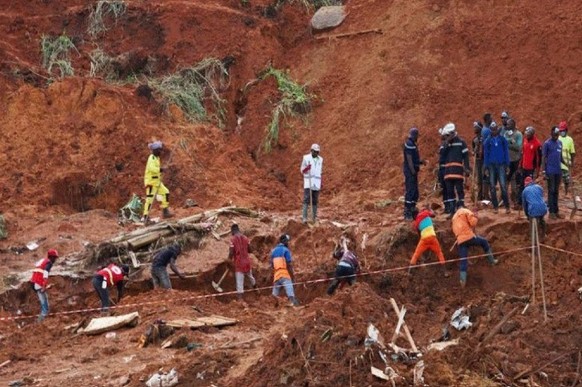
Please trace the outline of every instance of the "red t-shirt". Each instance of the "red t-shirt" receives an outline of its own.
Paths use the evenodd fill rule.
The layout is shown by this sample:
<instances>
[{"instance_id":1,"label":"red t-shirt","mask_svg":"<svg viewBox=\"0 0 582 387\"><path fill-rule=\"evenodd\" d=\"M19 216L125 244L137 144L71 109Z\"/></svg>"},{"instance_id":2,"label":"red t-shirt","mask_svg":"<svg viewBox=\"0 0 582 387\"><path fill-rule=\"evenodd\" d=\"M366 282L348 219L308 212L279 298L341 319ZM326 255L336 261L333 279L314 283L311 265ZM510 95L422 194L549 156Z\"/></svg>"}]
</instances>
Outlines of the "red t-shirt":
<instances>
[{"instance_id":1,"label":"red t-shirt","mask_svg":"<svg viewBox=\"0 0 582 387\"><path fill-rule=\"evenodd\" d=\"M530 170L538 169L541 164L540 154L541 144L538 139L534 136L530 141L524 135L523 144L523 149L521 165L523 169Z\"/></svg>"},{"instance_id":2,"label":"red t-shirt","mask_svg":"<svg viewBox=\"0 0 582 387\"><path fill-rule=\"evenodd\" d=\"M248 253L249 245L249 241L247 237L242 234L237 234L231 237L230 247L233 249L233 259L235 267L235 272L241 272L246 273L251 270L251 264Z\"/></svg>"}]
</instances>

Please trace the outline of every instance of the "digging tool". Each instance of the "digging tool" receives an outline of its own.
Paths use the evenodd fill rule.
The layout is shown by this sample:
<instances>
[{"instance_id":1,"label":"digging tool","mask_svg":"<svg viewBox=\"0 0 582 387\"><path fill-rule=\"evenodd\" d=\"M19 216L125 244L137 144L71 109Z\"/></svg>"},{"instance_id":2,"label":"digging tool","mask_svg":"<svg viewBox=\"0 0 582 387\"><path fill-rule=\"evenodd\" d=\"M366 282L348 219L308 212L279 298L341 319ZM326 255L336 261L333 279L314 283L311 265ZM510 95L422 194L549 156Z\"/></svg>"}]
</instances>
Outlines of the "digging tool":
<instances>
[{"instance_id":1,"label":"digging tool","mask_svg":"<svg viewBox=\"0 0 582 387\"><path fill-rule=\"evenodd\" d=\"M212 281L212 285L215 290L220 293L224 292L223 291L223 290L220 286L223 281L228 273L229 271L229 269L227 268L222 276L218 282L219 283Z\"/></svg>"}]
</instances>

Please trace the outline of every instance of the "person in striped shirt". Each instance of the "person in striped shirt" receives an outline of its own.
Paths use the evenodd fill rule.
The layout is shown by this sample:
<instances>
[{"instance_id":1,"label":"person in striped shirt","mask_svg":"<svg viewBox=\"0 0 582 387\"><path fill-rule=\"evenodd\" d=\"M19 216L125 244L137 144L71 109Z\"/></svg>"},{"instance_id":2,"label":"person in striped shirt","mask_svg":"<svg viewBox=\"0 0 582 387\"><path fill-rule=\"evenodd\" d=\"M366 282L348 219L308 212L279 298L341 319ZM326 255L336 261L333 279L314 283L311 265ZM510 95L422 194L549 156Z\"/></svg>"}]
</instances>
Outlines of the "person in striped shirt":
<instances>
[{"instance_id":1,"label":"person in striped shirt","mask_svg":"<svg viewBox=\"0 0 582 387\"><path fill-rule=\"evenodd\" d=\"M435 217L435 213L429 208L426 208L419 212L415 211L413 214L415 218L413 225L413 227L421 236L410 262L410 266L411 268L416 265L418 260L426 250L430 250L436 255L441 265L445 266L445 259L439 242L436 236L432 219ZM448 277L448 273L445 267L444 271L444 275Z\"/></svg>"}]
</instances>

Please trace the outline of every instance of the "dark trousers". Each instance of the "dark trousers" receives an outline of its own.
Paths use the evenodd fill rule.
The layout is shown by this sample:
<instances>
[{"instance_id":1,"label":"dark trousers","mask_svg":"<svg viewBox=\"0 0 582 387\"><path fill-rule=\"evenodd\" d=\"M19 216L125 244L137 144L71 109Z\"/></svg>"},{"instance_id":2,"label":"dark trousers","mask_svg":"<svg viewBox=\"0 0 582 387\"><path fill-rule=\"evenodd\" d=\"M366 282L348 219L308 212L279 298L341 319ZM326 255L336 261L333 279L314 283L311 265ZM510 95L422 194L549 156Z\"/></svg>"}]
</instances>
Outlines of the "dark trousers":
<instances>
[{"instance_id":1,"label":"dark trousers","mask_svg":"<svg viewBox=\"0 0 582 387\"><path fill-rule=\"evenodd\" d=\"M446 194L447 198L445 202L445 211L448 213L455 213L456 209L464 205L464 179L445 179L445 184Z\"/></svg>"},{"instance_id":2,"label":"dark trousers","mask_svg":"<svg viewBox=\"0 0 582 387\"><path fill-rule=\"evenodd\" d=\"M484 200L483 191L483 160L479 159L476 159L475 168L475 173L477 177L477 200L479 201ZM473 184L475 184L474 181Z\"/></svg>"},{"instance_id":3,"label":"dark trousers","mask_svg":"<svg viewBox=\"0 0 582 387\"><path fill-rule=\"evenodd\" d=\"M305 188L304 191L303 204L305 205L309 205L312 199L313 203L313 206L318 206L319 190L312 190L308 188ZM309 197L312 196L312 198Z\"/></svg>"},{"instance_id":4,"label":"dark trousers","mask_svg":"<svg viewBox=\"0 0 582 387\"><path fill-rule=\"evenodd\" d=\"M482 248L485 253L489 253L490 247L488 241L484 238L479 236L475 236L475 237L458 245L458 251L460 259L460 272L466 272L468 265L467 259L470 246L478 246L482 247Z\"/></svg>"},{"instance_id":5,"label":"dark trousers","mask_svg":"<svg viewBox=\"0 0 582 387\"><path fill-rule=\"evenodd\" d=\"M551 174L546 176L548 184L548 206L550 214L558 214L559 210L558 205L559 193L559 189L561 181L561 174Z\"/></svg>"},{"instance_id":6,"label":"dark trousers","mask_svg":"<svg viewBox=\"0 0 582 387\"><path fill-rule=\"evenodd\" d=\"M440 186L443 203L443 207L444 205L446 210L446 198L447 200L446 193L446 188L444 176L444 167L439 167L438 174L438 181Z\"/></svg>"},{"instance_id":7,"label":"dark trousers","mask_svg":"<svg viewBox=\"0 0 582 387\"><path fill-rule=\"evenodd\" d=\"M516 161L511 161L509 165L509 171L507 175L506 180L508 187L511 186L511 199L515 204L517 201L518 189L517 187L518 175L517 173L520 160Z\"/></svg>"},{"instance_id":8,"label":"dark trousers","mask_svg":"<svg viewBox=\"0 0 582 387\"><path fill-rule=\"evenodd\" d=\"M338 286L342 283L347 283L351 286L356 280L355 273L354 269L352 267L342 266L338 265L336 268L335 275L336 278L332 281L327 291L327 295L332 295L335 291Z\"/></svg>"},{"instance_id":9,"label":"dark trousers","mask_svg":"<svg viewBox=\"0 0 582 387\"><path fill-rule=\"evenodd\" d=\"M405 213L410 213L411 210L416 207L416 204L419 198L418 179L418 175L416 174L414 175L409 172L404 172L405 180Z\"/></svg>"},{"instance_id":10,"label":"dark trousers","mask_svg":"<svg viewBox=\"0 0 582 387\"><path fill-rule=\"evenodd\" d=\"M102 310L104 311L108 310L109 306L110 306L109 301L109 292L107 286L104 290L102 287L102 284L104 280L103 276L99 275L95 275L93 278L92 283L101 301L102 306Z\"/></svg>"}]
</instances>

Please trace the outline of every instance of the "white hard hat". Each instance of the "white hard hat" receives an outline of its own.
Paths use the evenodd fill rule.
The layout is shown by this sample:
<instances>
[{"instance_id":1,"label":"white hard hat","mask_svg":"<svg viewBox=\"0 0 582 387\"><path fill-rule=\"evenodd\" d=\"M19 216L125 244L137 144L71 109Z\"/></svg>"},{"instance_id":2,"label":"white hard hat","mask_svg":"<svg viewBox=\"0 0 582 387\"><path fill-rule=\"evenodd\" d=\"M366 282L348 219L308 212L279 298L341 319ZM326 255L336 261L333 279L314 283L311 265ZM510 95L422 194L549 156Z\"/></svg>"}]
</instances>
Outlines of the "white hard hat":
<instances>
[{"instance_id":1,"label":"white hard hat","mask_svg":"<svg viewBox=\"0 0 582 387\"><path fill-rule=\"evenodd\" d=\"M456 128L454 123L448 123L443 127L442 134L445 135L450 135L456 132Z\"/></svg>"},{"instance_id":2,"label":"white hard hat","mask_svg":"<svg viewBox=\"0 0 582 387\"><path fill-rule=\"evenodd\" d=\"M315 143L311 145L311 150L319 152L320 150L320 146L317 144Z\"/></svg>"}]
</instances>

